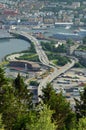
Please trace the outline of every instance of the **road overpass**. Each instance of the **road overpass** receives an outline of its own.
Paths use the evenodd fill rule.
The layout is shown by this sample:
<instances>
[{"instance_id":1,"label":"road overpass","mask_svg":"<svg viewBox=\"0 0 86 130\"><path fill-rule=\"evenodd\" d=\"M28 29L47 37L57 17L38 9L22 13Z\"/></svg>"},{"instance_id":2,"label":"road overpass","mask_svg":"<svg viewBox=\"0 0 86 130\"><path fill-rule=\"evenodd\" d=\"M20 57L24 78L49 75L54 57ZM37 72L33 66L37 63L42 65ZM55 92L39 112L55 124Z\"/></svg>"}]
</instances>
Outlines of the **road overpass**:
<instances>
[{"instance_id":1,"label":"road overpass","mask_svg":"<svg viewBox=\"0 0 86 130\"><path fill-rule=\"evenodd\" d=\"M51 82L56 78L63 73L64 73L72 67L73 67L76 61L76 59L72 58L71 57L71 62L70 62L64 66L62 67L60 68L62 69L57 69L57 67L56 67L52 64L50 63L47 56L42 48L42 47L37 39L26 32L22 31L20 31L10 30L10 33L17 34L18 34L27 38L32 42L33 42L37 53L39 57L40 62L41 62L45 65L49 67L53 68L54 71L46 77L41 81L38 87L38 95L42 95L42 91L41 91L43 87L45 87L48 82Z\"/></svg>"}]
</instances>

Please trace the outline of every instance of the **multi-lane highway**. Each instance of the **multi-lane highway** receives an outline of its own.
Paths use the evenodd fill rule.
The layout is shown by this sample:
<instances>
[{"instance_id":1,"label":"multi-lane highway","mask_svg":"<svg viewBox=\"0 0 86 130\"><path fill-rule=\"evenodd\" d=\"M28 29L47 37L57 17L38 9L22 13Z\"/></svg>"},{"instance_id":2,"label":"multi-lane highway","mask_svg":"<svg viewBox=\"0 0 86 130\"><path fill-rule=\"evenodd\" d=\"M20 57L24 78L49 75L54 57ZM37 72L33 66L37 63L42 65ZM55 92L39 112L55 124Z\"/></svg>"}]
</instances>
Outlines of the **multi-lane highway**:
<instances>
[{"instance_id":1,"label":"multi-lane highway","mask_svg":"<svg viewBox=\"0 0 86 130\"><path fill-rule=\"evenodd\" d=\"M22 31L19 32L14 30L10 30L11 33L18 34L23 36L27 38L32 42L33 42L37 53L39 57L40 62L41 62L45 65L49 67L53 68L54 71L42 80L39 85L38 90L38 95L42 95L42 91L41 91L43 87L45 87L48 82L51 82L57 77L68 70L72 67L73 67L76 61L74 58L71 58L71 62L62 67L60 68L62 69L57 69L57 67L56 67L52 64L50 64L50 63L47 56L42 48L42 47L39 42L36 38L30 35L26 32Z\"/></svg>"},{"instance_id":2,"label":"multi-lane highway","mask_svg":"<svg viewBox=\"0 0 86 130\"><path fill-rule=\"evenodd\" d=\"M24 36L28 38L30 41L34 43L36 51L39 57L39 59L43 64L48 66L49 65L49 61L47 57L47 56L43 50L41 45L40 44L37 39L27 33L23 31L17 33L19 33L19 34Z\"/></svg>"}]
</instances>

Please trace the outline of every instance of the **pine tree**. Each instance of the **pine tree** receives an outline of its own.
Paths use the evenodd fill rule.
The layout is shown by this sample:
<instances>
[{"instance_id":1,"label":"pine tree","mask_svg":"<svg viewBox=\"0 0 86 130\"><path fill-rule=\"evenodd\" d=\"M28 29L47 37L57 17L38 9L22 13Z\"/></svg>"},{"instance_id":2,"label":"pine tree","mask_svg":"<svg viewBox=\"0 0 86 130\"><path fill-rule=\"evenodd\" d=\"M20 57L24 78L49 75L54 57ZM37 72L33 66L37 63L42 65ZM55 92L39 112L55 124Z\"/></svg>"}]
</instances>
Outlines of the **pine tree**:
<instances>
[{"instance_id":1,"label":"pine tree","mask_svg":"<svg viewBox=\"0 0 86 130\"><path fill-rule=\"evenodd\" d=\"M3 96L5 93L4 87L7 87L8 83L9 84L8 80L5 76L5 73L3 68L0 68L0 112L1 112L3 104Z\"/></svg>"},{"instance_id":2,"label":"pine tree","mask_svg":"<svg viewBox=\"0 0 86 130\"><path fill-rule=\"evenodd\" d=\"M28 121L28 113L29 111L26 103L19 102L19 100L15 95L13 86L9 85L11 86L4 86L5 94L3 96L3 103L2 108L3 108L1 112L2 114L2 119L4 126L5 129L8 130L20 130L25 128L26 126L27 121L28 123L27 119Z\"/></svg>"},{"instance_id":3,"label":"pine tree","mask_svg":"<svg viewBox=\"0 0 86 130\"><path fill-rule=\"evenodd\" d=\"M69 101L68 103L65 98L62 94L63 93L56 94L56 93L53 88L51 84L48 84L45 89L44 87L42 91L43 93L43 98L42 98L44 103L48 105L49 107L50 105L50 109L54 111L53 116L52 114L52 118L56 121L58 128L57 126L57 130L66 130L64 129L70 130L71 126L73 129L75 119L75 115L71 108L70 107Z\"/></svg>"},{"instance_id":4,"label":"pine tree","mask_svg":"<svg viewBox=\"0 0 86 130\"><path fill-rule=\"evenodd\" d=\"M49 101L51 97L51 94L54 92L55 94L55 90L53 88L52 84L51 83L47 83L46 88L45 86L42 90L43 96L41 97L45 105L46 104L49 102Z\"/></svg>"},{"instance_id":5,"label":"pine tree","mask_svg":"<svg viewBox=\"0 0 86 130\"><path fill-rule=\"evenodd\" d=\"M5 77L3 69L0 68L0 113L2 116L2 123L4 124L4 128L7 130L19 130L23 129L24 130L26 128L26 124L29 120L30 116L29 118L29 113L30 109L29 108L32 102L31 101L30 91L28 94L27 88L24 83L20 76L18 75L17 81L16 83L16 87L13 87L15 86L11 84L13 83L11 82ZM20 88L15 88L17 87L18 87Z\"/></svg>"},{"instance_id":6,"label":"pine tree","mask_svg":"<svg viewBox=\"0 0 86 130\"><path fill-rule=\"evenodd\" d=\"M18 98L20 102L23 102L27 104L29 108L32 107L32 96L33 96L31 92L27 89L27 85L25 85L23 78L19 75L21 74L18 74L16 79L14 80L13 85L15 89L15 94L17 98Z\"/></svg>"},{"instance_id":7,"label":"pine tree","mask_svg":"<svg viewBox=\"0 0 86 130\"><path fill-rule=\"evenodd\" d=\"M0 130L4 130L3 127L4 127L2 123L2 116L0 114Z\"/></svg>"},{"instance_id":8,"label":"pine tree","mask_svg":"<svg viewBox=\"0 0 86 130\"><path fill-rule=\"evenodd\" d=\"M5 77L5 73L3 68L0 68L0 91L1 93L2 86L6 84L7 84L7 78Z\"/></svg>"},{"instance_id":9,"label":"pine tree","mask_svg":"<svg viewBox=\"0 0 86 130\"><path fill-rule=\"evenodd\" d=\"M25 89L25 85L22 78L21 77L19 73L18 74L15 80L14 81L14 86L18 92L21 97L24 89Z\"/></svg>"}]
</instances>

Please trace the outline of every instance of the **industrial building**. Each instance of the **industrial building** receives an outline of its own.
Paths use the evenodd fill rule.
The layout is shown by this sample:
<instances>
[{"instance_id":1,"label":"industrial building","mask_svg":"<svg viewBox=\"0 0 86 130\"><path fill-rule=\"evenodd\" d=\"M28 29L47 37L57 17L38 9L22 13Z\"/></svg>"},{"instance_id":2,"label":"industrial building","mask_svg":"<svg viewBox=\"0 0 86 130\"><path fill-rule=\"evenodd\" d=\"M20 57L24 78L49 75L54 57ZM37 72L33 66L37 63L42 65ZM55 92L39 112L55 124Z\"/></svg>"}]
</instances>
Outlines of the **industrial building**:
<instances>
[{"instance_id":1,"label":"industrial building","mask_svg":"<svg viewBox=\"0 0 86 130\"><path fill-rule=\"evenodd\" d=\"M34 71L39 71L40 69L40 65L36 63L23 60L17 60L13 61L10 61L8 66L12 69L23 71L21 70L25 71L29 71L27 70Z\"/></svg>"}]
</instances>

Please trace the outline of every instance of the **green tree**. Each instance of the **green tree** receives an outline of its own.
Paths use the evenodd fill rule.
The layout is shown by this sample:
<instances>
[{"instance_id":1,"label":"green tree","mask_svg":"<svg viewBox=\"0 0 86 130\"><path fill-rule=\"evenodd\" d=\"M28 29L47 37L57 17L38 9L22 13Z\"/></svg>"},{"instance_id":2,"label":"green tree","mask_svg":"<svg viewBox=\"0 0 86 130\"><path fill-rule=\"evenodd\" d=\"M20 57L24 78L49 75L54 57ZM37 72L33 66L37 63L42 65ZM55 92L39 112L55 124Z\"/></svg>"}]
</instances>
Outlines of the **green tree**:
<instances>
[{"instance_id":1,"label":"green tree","mask_svg":"<svg viewBox=\"0 0 86 130\"><path fill-rule=\"evenodd\" d=\"M51 83L47 83L46 88L45 86L42 90L43 96L41 97L45 105L46 104L49 102L49 101L51 97L52 92L56 90L53 89L53 85L52 87Z\"/></svg>"},{"instance_id":2,"label":"green tree","mask_svg":"<svg viewBox=\"0 0 86 130\"><path fill-rule=\"evenodd\" d=\"M85 118L81 118L79 121L78 126L78 130L86 130L86 116Z\"/></svg>"},{"instance_id":3,"label":"green tree","mask_svg":"<svg viewBox=\"0 0 86 130\"><path fill-rule=\"evenodd\" d=\"M29 118L29 110L30 110L29 108L32 102L31 98L30 91L29 94L25 85L21 79L21 78L18 74L18 77L16 82L16 86L15 88L13 84L12 86L12 82L11 82L6 78L4 74L4 70L2 69L0 69L0 113L2 116L2 123L4 124L4 128L7 130L25 130L26 126L26 124L29 120L30 116Z\"/></svg>"},{"instance_id":4,"label":"green tree","mask_svg":"<svg viewBox=\"0 0 86 130\"><path fill-rule=\"evenodd\" d=\"M15 96L14 89L12 86L4 86L4 88L3 88L5 92L5 94L3 96L2 108L3 108L1 112L2 114L2 119L4 126L5 129L8 130L14 130L18 129L16 130L24 129L26 125L26 123L28 119L28 111L27 111L28 109L27 104L22 101L23 102L19 102L18 98ZM26 118L27 120L24 119Z\"/></svg>"},{"instance_id":5,"label":"green tree","mask_svg":"<svg viewBox=\"0 0 86 130\"><path fill-rule=\"evenodd\" d=\"M19 72L15 80L14 81L14 86L18 91L18 92L20 95L20 97L22 93L25 88L25 86L23 80L20 75Z\"/></svg>"},{"instance_id":6,"label":"green tree","mask_svg":"<svg viewBox=\"0 0 86 130\"><path fill-rule=\"evenodd\" d=\"M80 118L76 128L72 130L86 130L86 117L82 118Z\"/></svg>"},{"instance_id":7,"label":"green tree","mask_svg":"<svg viewBox=\"0 0 86 130\"><path fill-rule=\"evenodd\" d=\"M53 118L56 120L58 127L57 129L59 130L63 130L67 129L68 130L72 127L73 128L75 124L74 120L75 122L75 115L71 108L70 107L69 101L68 103L65 98L62 94L63 93L56 94L54 93L53 92L49 101L49 103L51 110L54 110L56 112L53 114Z\"/></svg>"},{"instance_id":8,"label":"green tree","mask_svg":"<svg viewBox=\"0 0 86 130\"><path fill-rule=\"evenodd\" d=\"M2 113L2 117L4 125L7 130L11 130L13 126L15 121L16 121L17 112L16 105L17 100L16 99L13 92L13 88L10 86L4 86L3 90L5 91L4 95L3 96L2 108L3 108L1 112Z\"/></svg>"},{"instance_id":9,"label":"green tree","mask_svg":"<svg viewBox=\"0 0 86 130\"><path fill-rule=\"evenodd\" d=\"M74 43L72 39L68 39L66 43L67 43L68 46L74 45Z\"/></svg>"},{"instance_id":10,"label":"green tree","mask_svg":"<svg viewBox=\"0 0 86 130\"><path fill-rule=\"evenodd\" d=\"M0 67L0 93L2 90L2 86L8 83L8 81L6 77L5 78L5 73L3 68Z\"/></svg>"},{"instance_id":11,"label":"green tree","mask_svg":"<svg viewBox=\"0 0 86 130\"><path fill-rule=\"evenodd\" d=\"M42 91L43 93L43 99L42 97L43 102L49 106L50 106L50 109L54 111L53 115L52 116L53 119L55 120L58 127L57 126L57 130L66 130L64 129L70 130L71 126L73 128L75 124L75 115L71 108L70 107L69 101L68 103L65 98L62 94L63 93L57 94L56 93L51 84L49 82L48 84L45 89L44 87Z\"/></svg>"},{"instance_id":12,"label":"green tree","mask_svg":"<svg viewBox=\"0 0 86 130\"><path fill-rule=\"evenodd\" d=\"M2 116L0 114L0 130L4 130L3 127L2 120Z\"/></svg>"},{"instance_id":13,"label":"green tree","mask_svg":"<svg viewBox=\"0 0 86 130\"><path fill-rule=\"evenodd\" d=\"M80 100L76 99L75 100L76 105L75 106L75 110L77 118L78 121L80 119L78 118L86 117L86 87L85 87L83 92L81 93L80 94Z\"/></svg>"},{"instance_id":14,"label":"green tree","mask_svg":"<svg viewBox=\"0 0 86 130\"><path fill-rule=\"evenodd\" d=\"M30 83L30 85L34 86L38 86L40 84L35 80L31 80Z\"/></svg>"},{"instance_id":15,"label":"green tree","mask_svg":"<svg viewBox=\"0 0 86 130\"><path fill-rule=\"evenodd\" d=\"M51 119L53 111L52 111L45 105L41 105L43 106L38 106L40 107L36 109L42 109L39 111L39 115L35 115L35 116L31 114L31 118L32 122L31 125L27 125L27 129L28 128L31 130L56 130L55 122L52 122Z\"/></svg>"},{"instance_id":16,"label":"green tree","mask_svg":"<svg viewBox=\"0 0 86 130\"><path fill-rule=\"evenodd\" d=\"M0 68L0 112L1 112L3 104L3 96L5 93L4 86L7 86L9 84L8 80L5 76L5 73L3 68Z\"/></svg>"},{"instance_id":17,"label":"green tree","mask_svg":"<svg viewBox=\"0 0 86 130\"><path fill-rule=\"evenodd\" d=\"M67 48L66 49L66 45L62 44L63 45L59 45L56 49L56 53L57 52L65 53Z\"/></svg>"},{"instance_id":18,"label":"green tree","mask_svg":"<svg viewBox=\"0 0 86 130\"><path fill-rule=\"evenodd\" d=\"M27 104L29 108L32 107L32 93L27 89L27 85L25 85L23 78L19 75L21 74L18 74L16 79L14 80L13 85L15 89L15 93L17 98L18 98L21 103L22 101Z\"/></svg>"}]
</instances>

